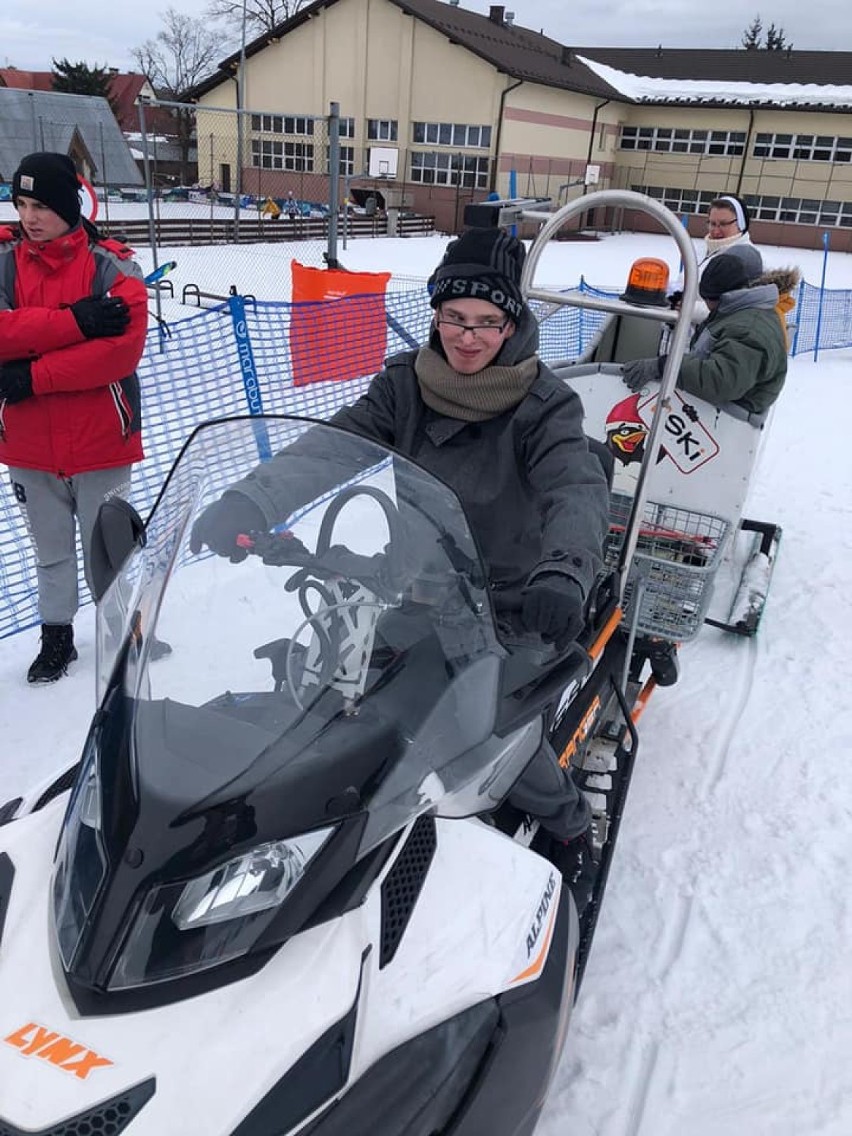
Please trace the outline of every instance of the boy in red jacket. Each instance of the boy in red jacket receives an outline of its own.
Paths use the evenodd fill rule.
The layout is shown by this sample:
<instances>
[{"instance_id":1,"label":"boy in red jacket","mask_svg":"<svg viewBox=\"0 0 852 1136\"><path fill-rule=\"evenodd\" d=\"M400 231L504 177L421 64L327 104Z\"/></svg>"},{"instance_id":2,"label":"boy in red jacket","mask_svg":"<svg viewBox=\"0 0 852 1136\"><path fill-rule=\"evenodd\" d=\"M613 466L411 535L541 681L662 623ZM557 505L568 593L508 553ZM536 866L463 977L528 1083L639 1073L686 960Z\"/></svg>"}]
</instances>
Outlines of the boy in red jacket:
<instances>
[{"instance_id":1,"label":"boy in red jacket","mask_svg":"<svg viewBox=\"0 0 852 1136\"><path fill-rule=\"evenodd\" d=\"M90 586L89 556L92 530L101 502L116 494L127 496L132 465L143 457L138 379L134 372L143 351L147 327L147 291L130 251L117 242L100 240L96 229L81 217L78 176L72 160L61 153L38 152L25 157L14 175L12 197L20 218L20 231L0 227L0 461L9 467L12 487L23 514L35 553L42 646L27 675L30 684L57 681L76 657L72 623L78 607L76 525L80 527L85 573Z\"/></svg>"}]
</instances>

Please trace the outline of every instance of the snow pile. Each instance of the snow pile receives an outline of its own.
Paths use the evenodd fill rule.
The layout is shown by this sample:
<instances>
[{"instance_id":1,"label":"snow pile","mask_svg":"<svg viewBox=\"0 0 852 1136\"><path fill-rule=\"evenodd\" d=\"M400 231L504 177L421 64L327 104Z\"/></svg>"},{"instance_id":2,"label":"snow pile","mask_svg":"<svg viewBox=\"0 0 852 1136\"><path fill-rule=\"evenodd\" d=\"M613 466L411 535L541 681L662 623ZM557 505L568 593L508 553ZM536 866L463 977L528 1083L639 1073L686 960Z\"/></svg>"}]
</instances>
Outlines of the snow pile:
<instances>
[{"instance_id":1,"label":"snow pile","mask_svg":"<svg viewBox=\"0 0 852 1136\"><path fill-rule=\"evenodd\" d=\"M789 84L655 78L624 72L592 59L578 55L579 60L605 82L624 96L638 102L701 102L728 103L740 105L817 106L852 107L852 85Z\"/></svg>"}]
</instances>

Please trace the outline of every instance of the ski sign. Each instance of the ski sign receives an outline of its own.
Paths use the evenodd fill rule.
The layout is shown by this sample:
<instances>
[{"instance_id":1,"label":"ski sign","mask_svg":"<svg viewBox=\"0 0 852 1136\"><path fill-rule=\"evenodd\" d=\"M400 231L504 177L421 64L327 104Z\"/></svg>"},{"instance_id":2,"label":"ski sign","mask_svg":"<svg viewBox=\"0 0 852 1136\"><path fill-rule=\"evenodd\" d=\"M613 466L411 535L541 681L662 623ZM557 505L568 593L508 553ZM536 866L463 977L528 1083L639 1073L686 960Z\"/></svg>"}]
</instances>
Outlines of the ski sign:
<instances>
[{"instance_id":1,"label":"ski sign","mask_svg":"<svg viewBox=\"0 0 852 1136\"><path fill-rule=\"evenodd\" d=\"M660 440L663 449L681 473L689 475L714 459L720 451L720 447L712 435L702 422L696 408L685 400L676 389L671 395L669 408L665 412ZM638 402L637 409L640 419L649 430L658 399L658 391Z\"/></svg>"}]
</instances>

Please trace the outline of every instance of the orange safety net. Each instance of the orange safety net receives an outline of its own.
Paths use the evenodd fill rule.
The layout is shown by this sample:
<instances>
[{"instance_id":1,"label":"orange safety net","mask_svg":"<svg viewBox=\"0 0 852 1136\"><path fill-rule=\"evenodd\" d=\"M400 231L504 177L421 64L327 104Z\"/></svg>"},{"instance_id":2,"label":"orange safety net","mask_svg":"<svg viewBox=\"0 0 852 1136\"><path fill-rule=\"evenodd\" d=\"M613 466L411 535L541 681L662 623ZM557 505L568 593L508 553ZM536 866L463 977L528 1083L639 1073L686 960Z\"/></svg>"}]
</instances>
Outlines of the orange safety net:
<instances>
[{"instance_id":1,"label":"orange safety net","mask_svg":"<svg viewBox=\"0 0 852 1136\"><path fill-rule=\"evenodd\" d=\"M387 332L385 293L391 273L360 273L312 268L292 260L292 301L290 340L294 385L301 386L320 381L344 381L372 374L381 369L387 349Z\"/></svg>"}]
</instances>

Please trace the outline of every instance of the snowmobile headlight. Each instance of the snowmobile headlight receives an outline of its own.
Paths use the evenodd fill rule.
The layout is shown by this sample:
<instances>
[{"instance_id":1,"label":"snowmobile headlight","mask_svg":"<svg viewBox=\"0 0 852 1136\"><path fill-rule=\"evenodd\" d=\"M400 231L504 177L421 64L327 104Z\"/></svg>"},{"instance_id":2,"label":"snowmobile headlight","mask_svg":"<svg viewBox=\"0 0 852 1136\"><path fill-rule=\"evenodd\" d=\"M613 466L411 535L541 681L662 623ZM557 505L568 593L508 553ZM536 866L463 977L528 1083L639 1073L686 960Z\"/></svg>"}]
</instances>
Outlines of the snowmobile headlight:
<instances>
[{"instance_id":1,"label":"snowmobile headlight","mask_svg":"<svg viewBox=\"0 0 852 1136\"><path fill-rule=\"evenodd\" d=\"M194 880L187 883L172 913L172 920L180 930L215 924L279 906L300 880L307 864L323 846L333 829L325 828L292 839L266 843Z\"/></svg>"},{"instance_id":2,"label":"snowmobile headlight","mask_svg":"<svg viewBox=\"0 0 852 1136\"><path fill-rule=\"evenodd\" d=\"M127 989L184 977L232 961L248 953L307 871L308 867L333 834L333 826L283 840L265 843L230 860L199 877L156 886L148 892L136 914L107 986L111 990Z\"/></svg>"}]
</instances>

